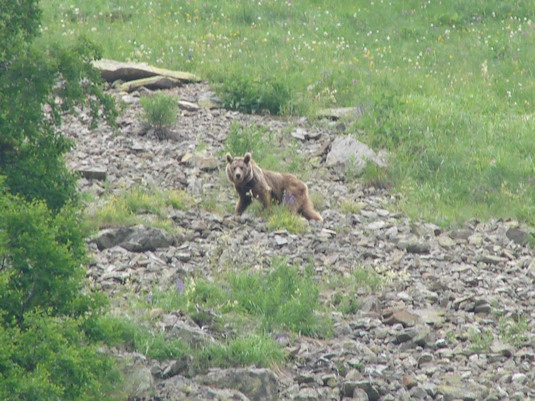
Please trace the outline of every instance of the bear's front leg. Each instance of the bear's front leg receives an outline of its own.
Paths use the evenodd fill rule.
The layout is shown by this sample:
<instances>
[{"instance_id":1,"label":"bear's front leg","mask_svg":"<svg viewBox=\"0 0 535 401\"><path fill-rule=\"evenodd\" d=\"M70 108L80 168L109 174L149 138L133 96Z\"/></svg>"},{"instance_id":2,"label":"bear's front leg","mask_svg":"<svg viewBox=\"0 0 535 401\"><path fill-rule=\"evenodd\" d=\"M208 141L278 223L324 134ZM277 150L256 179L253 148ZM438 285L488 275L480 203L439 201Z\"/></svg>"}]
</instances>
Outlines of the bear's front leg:
<instances>
[{"instance_id":1,"label":"bear's front leg","mask_svg":"<svg viewBox=\"0 0 535 401\"><path fill-rule=\"evenodd\" d=\"M241 193L240 191L239 196L239 198L236 205L235 210L236 215L241 215L245 210L252 202L252 196L245 193Z\"/></svg>"}]
</instances>

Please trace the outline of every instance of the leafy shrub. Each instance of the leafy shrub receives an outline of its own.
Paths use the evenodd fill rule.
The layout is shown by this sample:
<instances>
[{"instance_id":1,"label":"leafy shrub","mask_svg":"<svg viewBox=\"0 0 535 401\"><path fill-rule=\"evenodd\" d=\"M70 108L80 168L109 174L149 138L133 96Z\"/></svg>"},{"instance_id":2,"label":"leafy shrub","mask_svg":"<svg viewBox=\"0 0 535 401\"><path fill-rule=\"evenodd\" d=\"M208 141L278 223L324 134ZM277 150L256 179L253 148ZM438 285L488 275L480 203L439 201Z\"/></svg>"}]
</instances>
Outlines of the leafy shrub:
<instances>
[{"instance_id":1,"label":"leafy shrub","mask_svg":"<svg viewBox=\"0 0 535 401\"><path fill-rule=\"evenodd\" d=\"M76 176L65 167L63 157L73 144L61 134L60 128L63 112L74 112L75 106L88 107L94 122L100 115L112 123L116 115L111 96L104 94L97 71L92 68L90 61L100 56L99 49L82 39L70 47L48 46L45 52L29 45L36 32L31 26L40 26L35 19L41 14L37 11L32 11L37 2L26 0L10 11L10 5L3 13L8 16L8 28L0 30L0 53L2 57L2 66L0 76L0 167L0 175L5 175L5 185L11 193L20 195L28 201L43 199L51 209L56 210L76 198ZM21 7L26 8L28 13L21 17ZM14 12L17 17L9 18L10 12ZM21 40L20 34L27 38L28 42ZM3 1L2 9L8 5Z\"/></svg>"},{"instance_id":2,"label":"leafy shrub","mask_svg":"<svg viewBox=\"0 0 535 401\"><path fill-rule=\"evenodd\" d=\"M289 265L282 260L273 260L274 267L272 271L266 274L260 273L230 273L222 284L205 280L191 280L184 284L179 280L176 288L162 293L155 293L150 302L167 310L183 309L191 314L199 310L210 309L217 313L232 314L240 313L261 318L263 331L270 332L275 329L283 328L307 335L320 336L328 335L331 323L316 314L316 310L320 307L318 286L313 282L311 271L307 268L303 274L297 267Z\"/></svg>"},{"instance_id":3,"label":"leafy shrub","mask_svg":"<svg viewBox=\"0 0 535 401\"><path fill-rule=\"evenodd\" d=\"M19 198L0 192L0 234L0 254L2 265L0 274L7 278L7 291L0 292L0 304L4 313L3 318L7 321L14 319L21 321L25 313L40 308L46 308L49 314L56 315L64 314L76 316L84 314L94 302L87 296L82 295L81 291L85 270L81 265L85 258L85 247L76 210L66 206L54 216L43 202L27 203Z\"/></svg>"},{"instance_id":4,"label":"leafy shrub","mask_svg":"<svg viewBox=\"0 0 535 401\"><path fill-rule=\"evenodd\" d=\"M290 87L287 83L274 79L262 80L258 80L244 74L235 74L230 78L225 80L217 89L218 94L221 98L224 107L230 109L252 114L262 112L269 112L270 114L277 115L287 112L290 107L292 94Z\"/></svg>"},{"instance_id":5,"label":"leafy shrub","mask_svg":"<svg viewBox=\"0 0 535 401\"><path fill-rule=\"evenodd\" d=\"M494 340L494 336L491 330L485 330L487 329L480 330L477 328L470 328L468 334L468 338L469 344L468 351L475 354L484 353L488 351L492 344Z\"/></svg>"},{"instance_id":6,"label":"leafy shrub","mask_svg":"<svg viewBox=\"0 0 535 401\"><path fill-rule=\"evenodd\" d=\"M503 341L512 345L519 348L528 344L530 340L530 334L529 325L526 317L522 316L516 317L501 317L499 320L499 328L500 336Z\"/></svg>"},{"instance_id":7,"label":"leafy shrub","mask_svg":"<svg viewBox=\"0 0 535 401\"><path fill-rule=\"evenodd\" d=\"M94 324L106 302L103 297L83 290L85 271L83 264L86 260L84 239L80 228L79 209L75 175L67 169L63 157L73 144L61 134L62 116L84 107L95 122L102 117L112 123L116 115L112 97L103 93L99 74L90 63L101 55L99 49L85 40L77 40L70 48L51 44L37 46L32 43L40 30L40 11L35 0L23 0L15 2L2 1L2 21L0 29L0 52L2 59L0 70L0 373L0 400L79 400L114 399L110 395L118 379L112 359L100 352L85 330Z\"/></svg>"},{"instance_id":8,"label":"leafy shrub","mask_svg":"<svg viewBox=\"0 0 535 401\"><path fill-rule=\"evenodd\" d=\"M0 324L0 363L2 374L0 382L0 399L7 401L30 400L50 401L63 400L85 400L112 399L111 392L120 381L120 377L112 359L99 351L96 346L85 344L83 320L66 317L51 317L45 312L35 310L24 315L24 323L21 327Z\"/></svg>"},{"instance_id":9,"label":"leafy shrub","mask_svg":"<svg viewBox=\"0 0 535 401\"><path fill-rule=\"evenodd\" d=\"M147 122L158 129L161 129L174 123L177 119L178 105L176 97L171 95L167 95L161 92L159 92L151 96L141 97L140 102L143 109L142 118Z\"/></svg>"}]
</instances>

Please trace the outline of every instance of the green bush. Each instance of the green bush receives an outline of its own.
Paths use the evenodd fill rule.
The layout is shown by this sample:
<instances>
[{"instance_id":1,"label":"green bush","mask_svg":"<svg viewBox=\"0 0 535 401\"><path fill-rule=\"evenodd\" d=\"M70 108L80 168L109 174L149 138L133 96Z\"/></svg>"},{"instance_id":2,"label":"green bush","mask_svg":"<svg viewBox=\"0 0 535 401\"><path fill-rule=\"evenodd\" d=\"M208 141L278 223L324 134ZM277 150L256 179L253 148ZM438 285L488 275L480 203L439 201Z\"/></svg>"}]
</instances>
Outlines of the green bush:
<instances>
[{"instance_id":1,"label":"green bush","mask_svg":"<svg viewBox=\"0 0 535 401\"><path fill-rule=\"evenodd\" d=\"M269 113L275 115L279 115L291 111L292 92L290 86L284 82L273 78L269 79L255 79L244 74L236 74L227 79L217 87L217 92L221 99L224 107L230 109L252 114L255 113Z\"/></svg>"},{"instance_id":2,"label":"green bush","mask_svg":"<svg viewBox=\"0 0 535 401\"><path fill-rule=\"evenodd\" d=\"M33 400L46 401L68 400L77 401L113 399L110 395L120 381L120 376L111 357L100 352L95 345L88 345L84 336L84 320L67 317L51 317L45 312L36 310L24 315L24 324L20 326L5 324L0 325L0 399L7 401Z\"/></svg>"},{"instance_id":3,"label":"green bush","mask_svg":"<svg viewBox=\"0 0 535 401\"><path fill-rule=\"evenodd\" d=\"M44 46L36 46L33 42L40 31L40 11L35 0L8 1L0 0L1 17L0 26L0 151L0 400L86 400L113 399L110 392L119 383L112 359L97 350L97 345L85 331L95 323L105 304L105 299L84 289L86 247L80 227L79 208L75 175L67 169L63 157L73 144L61 134L62 115L83 109L92 117L92 124L101 117L112 123L116 113L110 96L103 94L99 74L90 63L101 54L98 49L83 38L66 47L48 43Z\"/></svg>"},{"instance_id":4,"label":"green bush","mask_svg":"<svg viewBox=\"0 0 535 401\"><path fill-rule=\"evenodd\" d=\"M96 294L86 294L83 290L84 269L81 263L85 260L85 246L75 208L65 206L55 214L51 212L43 201L29 203L19 197L0 192L0 371L2 375L0 382L0 400L88 400L106 397L106 393L118 380L111 359L97 351L94 341L84 333L94 324L106 300Z\"/></svg>"},{"instance_id":5,"label":"green bush","mask_svg":"<svg viewBox=\"0 0 535 401\"><path fill-rule=\"evenodd\" d=\"M65 206L57 214L53 214L43 202L28 203L19 198L0 191L0 261L2 265L0 273L6 280L7 290L0 292L0 303L6 323L15 320L21 322L25 313L44 307L49 315L60 315L79 316L84 314L101 301L83 294L82 289L85 270L82 265L85 260L85 243L80 229L79 218L74 208Z\"/></svg>"},{"instance_id":6,"label":"green bush","mask_svg":"<svg viewBox=\"0 0 535 401\"><path fill-rule=\"evenodd\" d=\"M18 38L16 31L24 29L16 24L30 24L25 19L34 17L36 13L20 18L7 19L13 26L6 30L0 29L0 53L3 59L0 75L0 165L0 175L5 176L5 184L11 193L19 194L27 200L44 199L50 208L57 210L76 197L76 177L65 165L63 157L73 144L60 133L61 117L64 112L73 112L76 106L89 109L89 113L95 120L100 115L114 122L115 112L111 96L103 94L97 73L90 65L90 61L100 56L98 49L86 41L81 40L69 48L62 48L54 45L41 51L22 41L11 42L10 34ZM25 0L25 6L30 7L35 1ZM46 106L49 111L48 115L42 111ZM62 101L55 101L59 97Z\"/></svg>"},{"instance_id":7,"label":"green bush","mask_svg":"<svg viewBox=\"0 0 535 401\"><path fill-rule=\"evenodd\" d=\"M229 292L230 302L237 309L261 318L264 329L269 332L275 329L285 328L304 335L319 337L325 336L329 333L330 327L329 323L316 314L316 310L319 306L319 289L313 282L310 273L301 274L296 266L290 266L282 260L275 261L273 270L265 275L261 274L237 274L229 277L230 288Z\"/></svg>"},{"instance_id":8,"label":"green bush","mask_svg":"<svg viewBox=\"0 0 535 401\"><path fill-rule=\"evenodd\" d=\"M175 123L177 119L178 106L177 99L175 96L165 94L165 93L158 92L152 96L141 97L140 102L143 109L142 118L157 129L161 129L167 126L169 126Z\"/></svg>"},{"instance_id":9,"label":"green bush","mask_svg":"<svg viewBox=\"0 0 535 401\"><path fill-rule=\"evenodd\" d=\"M91 327L87 330L92 339L99 341L111 346L121 347L129 351L135 351L157 360L164 360L172 358L178 358L185 354L187 350L185 346L179 340L170 338L161 332L152 332L149 328L135 320L129 318L112 316L100 316Z\"/></svg>"}]
</instances>

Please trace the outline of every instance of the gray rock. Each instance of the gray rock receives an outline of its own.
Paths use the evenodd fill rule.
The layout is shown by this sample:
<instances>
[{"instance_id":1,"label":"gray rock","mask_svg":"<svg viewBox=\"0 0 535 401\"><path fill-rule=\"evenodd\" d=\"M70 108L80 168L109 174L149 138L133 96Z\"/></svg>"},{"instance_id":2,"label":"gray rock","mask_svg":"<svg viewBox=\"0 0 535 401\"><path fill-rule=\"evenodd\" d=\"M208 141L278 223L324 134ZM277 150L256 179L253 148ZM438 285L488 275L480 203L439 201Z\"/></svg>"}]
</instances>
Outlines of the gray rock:
<instances>
[{"instance_id":1,"label":"gray rock","mask_svg":"<svg viewBox=\"0 0 535 401\"><path fill-rule=\"evenodd\" d=\"M429 244L425 242L417 240L410 240L412 241L402 242L399 243L399 247L406 249L407 252L417 254L427 254L429 253L431 248Z\"/></svg>"},{"instance_id":2,"label":"gray rock","mask_svg":"<svg viewBox=\"0 0 535 401\"><path fill-rule=\"evenodd\" d=\"M123 389L126 394L132 399L145 396L150 393L153 388L154 383L151 371L146 367L140 364L134 363L129 363L123 370L124 380Z\"/></svg>"},{"instance_id":3,"label":"gray rock","mask_svg":"<svg viewBox=\"0 0 535 401\"><path fill-rule=\"evenodd\" d=\"M351 168L353 174L360 174L366 166L368 162L372 162L381 167L385 167L385 163L381 160L375 152L366 145L358 141L353 137L345 135L345 136L336 137L332 143L330 151L326 159L325 166L331 168L335 168L339 171L344 172L347 168Z\"/></svg>"},{"instance_id":4,"label":"gray rock","mask_svg":"<svg viewBox=\"0 0 535 401\"><path fill-rule=\"evenodd\" d=\"M503 257L492 255L484 255L481 257L481 261L488 264L495 265L502 263L504 263L508 261L508 259Z\"/></svg>"},{"instance_id":5,"label":"gray rock","mask_svg":"<svg viewBox=\"0 0 535 401\"><path fill-rule=\"evenodd\" d=\"M119 227L121 228L106 229L101 231L90 240L95 243L100 251L106 249L119 245L124 242L129 236L133 234L134 230L132 227Z\"/></svg>"},{"instance_id":6,"label":"gray rock","mask_svg":"<svg viewBox=\"0 0 535 401\"><path fill-rule=\"evenodd\" d=\"M200 81L200 78L191 73L168 70L151 66L145 63L129 62L121 62L107 59L93 60L93 65L96 69L100 70L102 78L110 82L121 80L127 81L157 76L162 76L172 78L184 82L196 82Z\"/></svg>"},{"instance_id":7,"label":"gray rock","mask_svg":"<svg viewBox=\"0 0 535 401\"><path fill-rule=\"evenodd\" d=\"M312 388L305 387L300 390L299 391L293 398L294 400L299 401L318 401L320 400L319 396L318 391Z\"/></svg>"},{"instance_id":8,"label":"gray rock","mask_svg":"<svg viewBox=\"0 0 535 401\"><path fill-rule=\"evenodd\" d=\"M368 395L364 389L356 387L354 390L351 398L354 400L359 401L369 401L370 399Z\"/></svg>"},{"instance_id":9,"label":"gray rock","mask_svg":"<svg viewBox=\"0 0 535 401\"><path fill-rule=\"evenodd\" d=\"M317 114L318 117L327 118L331 119L336 120L343 118L351 120L357 119L361 117L364 111L362 107L344 107L340 108L331 108L319 110Z\"/></svg>"},{"instance_id":10,"label":"gray rock","mask_svg":"<svg viewBox=\"0 0 535 401\"><path fill-rule=\"evenodd\" d=\"M508 229L506 233L507 238L519 245L524 246L528 243L529 239L529 236L527 232L521 229L516 228L512 228Z\"/></svg>"},{"instance_id":11,"label":"gray rock","mask_svg":"<svg viewBox=\"0 0 535 401\"><path fill-rule=\"evenodd\" d=\"M278 382L274 373L268 369L246 368L238 368L225 370L217 369L210 371L207 375L196 377L195 380L199 383L213 387L234 389L238 390L248 397L251 401L274 401L278 399Z\"/></svg>"},{"instance_id":12,"label":"gray rock","mask_svg":"<svg viewBox=\"0 0 535 401\"><path fill-rule=\"evenodd\" d=\"M120 243L120 246L132 252L138 252L153 251L159 248L165 248L170 246L175 242L171 235L164 230L159 228L147 227L143 225L139 225L134 227L133 231L124 241Z\"/></svg>"},{"instance_id":13,"label":"gray rock","mask_svg":"<svg viewBox=\"0 0 535 401\"><path fill-rule=\"evenodd\" d=\"M81 176L89 180L93 179L102 181L106 180L107 176L107 169L102 167L81 167L74 170L79 173L80 173Z\"/></svg>"}]
</instances>

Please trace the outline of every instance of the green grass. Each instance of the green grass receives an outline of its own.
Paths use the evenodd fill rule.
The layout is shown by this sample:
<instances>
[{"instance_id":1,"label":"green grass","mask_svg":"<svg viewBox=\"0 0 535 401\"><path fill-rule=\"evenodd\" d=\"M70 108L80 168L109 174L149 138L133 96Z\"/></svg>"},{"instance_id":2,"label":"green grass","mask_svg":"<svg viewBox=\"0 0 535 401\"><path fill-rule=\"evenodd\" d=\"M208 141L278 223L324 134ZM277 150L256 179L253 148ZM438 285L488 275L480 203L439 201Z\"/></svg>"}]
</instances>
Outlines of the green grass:
<instances>
[{"instance_id":1,"label":"green grass","mask_svg":"<svg viewBox=\"0 0 535 401\"><path fill-rule=\"evenodd\" d=\"M200 279L185 282L168 291L160 292L156 290L150 298L152 305L168 312L179 309L189 313L196 321L205 318L202 311L211 310L218 314L224 315L223 321L235 320L241 325L249 319L254 327L255 323L260 333L272 333L278 330L289 330L299 334L318 337L327 336L330 330L330 322L320 317L316 312L320 309L319 296L319 287L313 280L309 268L302 271L298 267L289 265L283 260L275 259L271 271L263 273L252 273L245 271L237 271L227 274L215 281Z\"/></svg>"},{"instance_id":2,"label":"green grass","mask_svg":"<svg viewBox=\"0 0 535 401\"><path fill-rule=\"evenodd\" d=\"M169 126L176 122L178 113L178 99L176 96L168 95L158 92L152 96L145 96L140 98L140 103L142 107L143 111L141 118L151 125L158 129L162 129L167 126Z\"/></svg>"},{"instance_id":3,"label":"green grass","mask_svg":"<svg viewBox=\"0 0 535 401\"><path fill-rule=\"evenodd\" d=\"M267 213L269 216L267 222L269 229L274 231L281 230L286 230L290 233L295 234L302 234L306 232L308 228L308 224L301 215L290 211L287 206L282 204L280 205L274 205Z\"/></svg>"},{"instance_id":4,"label":"green grass","mask_svg":"<svg viewBox=\"0 0 535 401\"><path fill-rule=\"evenodd\" d=\"M276 258L268 271L252 273L245 267L223 274L213 281L202 278L177 279L170 288L162 290L156 288L144 294L122 293L116 301L120 304L123 315L117 316L110 314L102 317L86 330L93 339L117 348L141 353L149 358L160 360L188 358L191 372L200 372L212 367L250 366L267 367L284 363L287 356L282 346L273 339L275 334L286 333L292 336L305 335L320 338L328 337L332 331L332 324L319 300L320 288L312 276L312 270L308 267L301 269ZM172 331L168 332L154 328L162 314L177 313L186 316L211 335L214 341L198 346L182 342Z\"/></svg>"},{"instance_id":5,"label":"green grass","mask_svg":"<svg viewBox=\"0 0 535 401\"><path fill-rule=\"evenodd\" d=\"M283 147L280 142L280 138L266 126L256 124L244 125L237 122L233 122L230 127L228 136L224 143L222 154L231 153L232 156L242 156L247 152L251 153L255 162L263 169L283 172L298 173L301 178L307 174L307 163L297 150L297 144L293 141L286 141Z\"/></svg>"},{"instance_id":6,"label":"green grass","mask_svg":"<svg viewBox=\"0 0 535 401\"><path fill-rule=\"evenodd\" d=\"M60 0L44 0L43 41L69 41L81 33L101 45L106 58L143 61L169 68L189 71L201 75L216 87L228 107L248 111L306 115L324 106L363 106L366 115L349 130L366 132L359 137L375 148L385 148L392 153L390 169L378 177L406 195L400 206L413 216L449 225L471 218L513 217L535 224L535 143L534 84L535 52L531 51L535 38L535 9L526 1L473 0L446 2L424 2L413 0L398 2L340 0L334 8L327 3L300 0L289 2L282 1L242 2L230 1L155 1L149 4L138 0L120 2Z\"/></svg>"},{"instance_id":7,"label":"green grass","mask_svg":"<svg viewBox=\"0 0 535 401\"><path fill-rule=\"evenodd\" d=\"M142 187L134 187L114 196L104 197L101 202L91 206L85 212L87 228L91 230L95 230L108 227L128 226L140 223L147 223L164 228L171 228L170 222L167 218L168 208L183 210L189 207L193 204L193 200L189 194L184 191L147 189Z\"/></svg>"}]
</instances>

